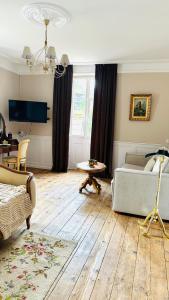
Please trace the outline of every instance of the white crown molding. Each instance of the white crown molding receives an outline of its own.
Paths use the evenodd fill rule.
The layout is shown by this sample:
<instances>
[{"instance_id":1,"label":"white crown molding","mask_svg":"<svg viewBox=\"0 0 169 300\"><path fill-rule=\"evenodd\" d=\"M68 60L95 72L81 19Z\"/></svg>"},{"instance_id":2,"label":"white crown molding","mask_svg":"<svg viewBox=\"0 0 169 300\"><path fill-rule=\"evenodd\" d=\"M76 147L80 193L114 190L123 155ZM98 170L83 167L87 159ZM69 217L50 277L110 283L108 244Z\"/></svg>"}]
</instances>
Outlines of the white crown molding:
<instances>
[{"instance_id":1,"label":"white crown molding","mask_svg":"<svg viewBox=\"0 0 169 300\"><path fill-rule=\"evenodd\" d=\"M129 62L123 62L125 61L118 62L114 61L110 62L99 62L102 63L118 63L118 73L120 74L131 73L168 73L169 71L169 61L167 60L161 60L156 62L152 61L145 61L141 62L137 61ZM17 74L20 75L47 75L45 74L44 74L43 70L35 69L30 72L29 68L24 64L7 56L0 54L0 67L7 70ZM94 74L95 70L95 63L83 63L71 62L74 66L74 73L77 74Z\"/></svg>"},{"instance_id":2,"label":"white crown molding","mask_svg":"<svg viewBox=\"0 0 169 300\"><path fill-rule=\"evenodd\" d=\"M165 63L164 62L162 63L124 63L118 64L118 72L119 74L136 73L169 73L169 62ZM95 66L94 64L84 65L86 64L82 65L74 65L74 74L83 74L85 75L90 74L94 74L95 72ZM42 70L40 71L35 70L30 72L26 65L20 65L19 67L19 71L20 75L37 75L42 74L40 75L45 75Z\"/></svg>"},{"instance_id":3,"label":"white crown molding","mask_svg":"<svg viewBox=\"0 0 169 300\"><path fill-rule=\"evenodd\" d=\"M152 62L134 63L123 63L118 65L118 73L162 73L169 72L169 63L168 61L166 62Z\"/></svg>"},{"instance_id":4,"label":"white crown molding","mask_svg":"<svg viewBox=\"0 0 169 300\"><path fill-rule=\"evenodd\" d=\"M3 56L0 55L0 68L4 69L11 72L19 75L20 73L20 67L19 65L15 63L8 59L10 58Z\"/></svg>"}]
</instances>

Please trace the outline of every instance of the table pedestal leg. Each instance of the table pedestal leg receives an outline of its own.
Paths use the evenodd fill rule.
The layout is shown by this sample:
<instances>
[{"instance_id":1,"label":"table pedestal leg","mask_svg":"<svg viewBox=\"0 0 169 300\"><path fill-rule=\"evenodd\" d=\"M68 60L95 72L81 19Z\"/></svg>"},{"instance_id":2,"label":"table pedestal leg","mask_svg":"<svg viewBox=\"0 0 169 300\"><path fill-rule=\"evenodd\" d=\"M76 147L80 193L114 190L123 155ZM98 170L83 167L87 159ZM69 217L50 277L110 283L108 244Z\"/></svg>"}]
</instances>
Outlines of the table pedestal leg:
<instances>
[{"instance_id":1,"label":"table pedestal leg","mask_svg":"<svg viewBox=\"0 0 169 300\"><path fill-rule=\"evenodd\" d=\"M80 194L85 187L86 189L86 187L89 183L90 187L92 185L97 192L99 194L101 190L101 185L97 182L96 178L94 178L92 174L89 174L88 178L83 182L79 190Z\"/></svg>"}]
</instances>

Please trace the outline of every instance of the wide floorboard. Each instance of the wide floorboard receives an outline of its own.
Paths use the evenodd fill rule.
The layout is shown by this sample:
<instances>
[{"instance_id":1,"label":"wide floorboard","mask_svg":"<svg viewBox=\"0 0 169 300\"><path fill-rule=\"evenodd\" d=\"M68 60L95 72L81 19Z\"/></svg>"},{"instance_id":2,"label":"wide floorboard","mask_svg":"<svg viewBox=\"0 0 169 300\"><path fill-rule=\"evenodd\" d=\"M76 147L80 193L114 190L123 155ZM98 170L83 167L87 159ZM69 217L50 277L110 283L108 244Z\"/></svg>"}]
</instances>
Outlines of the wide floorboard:
<instances>
[{"instance_id":1,"label":"wide floorboard","mask_svg":"<svg viewBox=\"0 0 169 300\"><path fill-rule=\"evenodd\" d=\"M86 176L76 171L70 171L65 174L56 174L49 172L35 170L38 188L38 201L31 221L32 227L47 234L60 237L64 239L73 240L77 242L77 246L56 280L51 288L46 294L46 299L51 300L83 299L102 300L109 299L113 300L144 299L148 299L169 300L169 240L162 239L160 230L154 226L151 232L157 236L150 239L144 237L138 225L138 218L116 213L111 210L111 203L112 199L110 182L106 181L100 181L102 187L102 191L100 195L95 194L92 190L79 194L79 186Z\"/></svg>"}]
</instances>

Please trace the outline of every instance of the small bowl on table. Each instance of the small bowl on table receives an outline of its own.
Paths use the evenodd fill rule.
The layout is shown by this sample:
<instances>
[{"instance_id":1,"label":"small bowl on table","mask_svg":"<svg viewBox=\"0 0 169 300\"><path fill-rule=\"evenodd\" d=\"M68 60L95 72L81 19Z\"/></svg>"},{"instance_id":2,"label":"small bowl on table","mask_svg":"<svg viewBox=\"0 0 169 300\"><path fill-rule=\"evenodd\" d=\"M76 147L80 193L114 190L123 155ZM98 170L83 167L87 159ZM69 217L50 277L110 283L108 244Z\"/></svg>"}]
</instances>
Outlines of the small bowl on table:
<instances>
[{"instance_id":1,"label":"small bowl on table","mask_svg":"<svg viewBox=\"0 0 169 300\"><path fill-rule=\"evenodd\" d=\"M93 159L89 159L89 161L88 159L89 167L94 168L94 166L97 164L97 160Z\"/></svg>"}]
</instances>

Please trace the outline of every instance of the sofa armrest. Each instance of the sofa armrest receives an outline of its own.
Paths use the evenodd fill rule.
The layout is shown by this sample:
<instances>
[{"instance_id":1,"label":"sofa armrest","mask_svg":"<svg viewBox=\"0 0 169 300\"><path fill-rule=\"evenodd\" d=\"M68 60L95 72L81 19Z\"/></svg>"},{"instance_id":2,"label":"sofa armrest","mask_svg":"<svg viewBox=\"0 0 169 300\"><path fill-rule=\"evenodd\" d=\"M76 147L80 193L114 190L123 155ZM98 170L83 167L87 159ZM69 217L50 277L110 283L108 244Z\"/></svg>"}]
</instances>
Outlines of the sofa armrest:
<instances>
[{"instance_id":1,"label":"sofa armrest","mask_svg":"<svg viewBox=\"0 0 169 300\"><path fill-rule=\"evenodd\" d=\"M126 194L133 195L132 197L137 197L138 193L138 192L143 191L142 194L144 194L144 192L147 186L151 187L152 192L156 191L158 178L157 173L152 172L148 171L131 169L122 168L119 168L115 169L113 185L115 198L118 198L120 194L124 198Z\"/></svg>"},{"instance_id":2,"label":"sofa armrest","mask_svg":"<svg viewBox=\"0 0 169 300\"><path fill-rule=\"evenodd\" d=\"M16 185L26 185L27 183L28 178L32 177L33 175L32 173L28 172L21 172L11 169L8 168L2 165L0 165L0 182L2 183Z\"/></svg>"},{"instance_id":3,"label":"sofa armrest","mask_svg":"<svg viewBox=\"0 0 169 300\"><path fill-rule=\"evenodd\" d=\"M28 192L29 192L32 203L33 209L35 206L37 197L37 193L36 182L34 177L31 177L30 183L28 180Z\"/></svg>"},{"instance_id":4,"label":"sofa armrest","mask_svg":"<svg viewBox=\"0 0 169 300\"><path fill-rule=\"evenodd\" d=\"M114 181L112 186L113 190L113 203L112 208L116 211L124 212L132 214L143 215L143 216L147 215L149 211L151 211L154 205L157 191L158 174L153 172L133 170L127 169L119 168L115 170ZM160 209L163 219L169 219L169 203L168 199L169 191L169 174L163 173L162 176L160 195Z\"/></svg>"}]
</instances>

